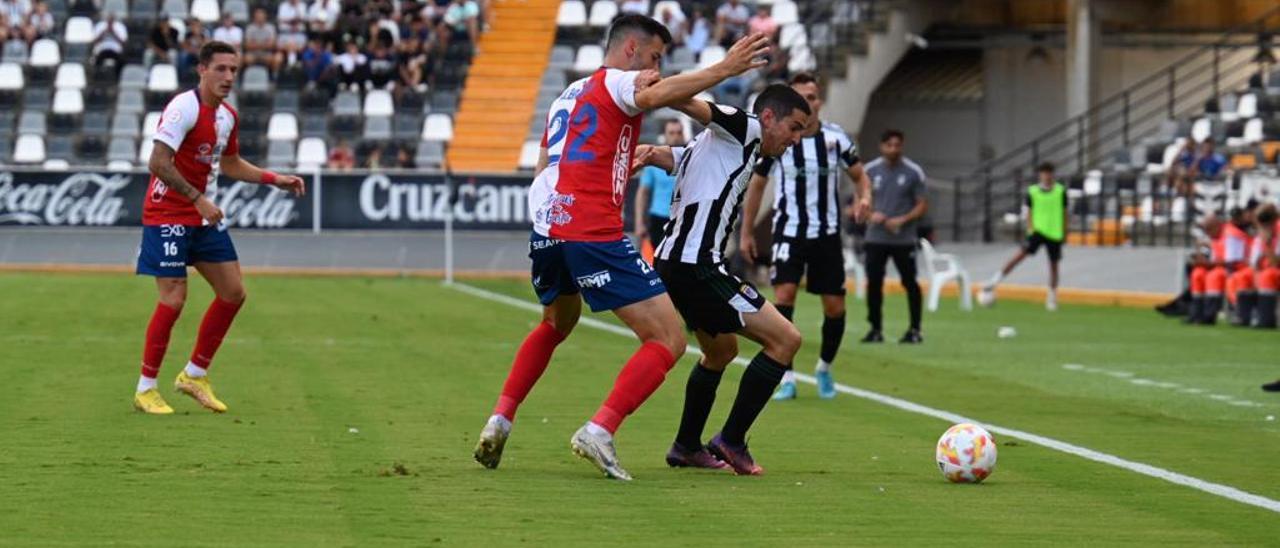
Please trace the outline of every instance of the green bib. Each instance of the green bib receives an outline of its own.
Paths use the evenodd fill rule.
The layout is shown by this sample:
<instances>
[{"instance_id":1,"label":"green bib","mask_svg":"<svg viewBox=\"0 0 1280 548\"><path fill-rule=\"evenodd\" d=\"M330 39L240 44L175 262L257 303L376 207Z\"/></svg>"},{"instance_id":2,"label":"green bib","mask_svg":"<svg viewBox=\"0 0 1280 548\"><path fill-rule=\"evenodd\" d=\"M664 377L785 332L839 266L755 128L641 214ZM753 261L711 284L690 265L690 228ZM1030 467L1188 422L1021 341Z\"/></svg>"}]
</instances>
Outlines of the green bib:
<instances>
[{"instance_id":1,"label":"green bib","mask_svg":"<svg viewBox=\"0 0 1280 548\"><path fill-rule=\"evenodd\" d=\"M1065 188L1061 183L1055 183L1051 189L1046 192L1038 183L1032 186L1027 190L1030 203L1032 224L1034 230L1049 239L1056 241L1062 241L1065 236L1064 220L1065 216L1064 204Z\"/></svg>"}]
</instances>

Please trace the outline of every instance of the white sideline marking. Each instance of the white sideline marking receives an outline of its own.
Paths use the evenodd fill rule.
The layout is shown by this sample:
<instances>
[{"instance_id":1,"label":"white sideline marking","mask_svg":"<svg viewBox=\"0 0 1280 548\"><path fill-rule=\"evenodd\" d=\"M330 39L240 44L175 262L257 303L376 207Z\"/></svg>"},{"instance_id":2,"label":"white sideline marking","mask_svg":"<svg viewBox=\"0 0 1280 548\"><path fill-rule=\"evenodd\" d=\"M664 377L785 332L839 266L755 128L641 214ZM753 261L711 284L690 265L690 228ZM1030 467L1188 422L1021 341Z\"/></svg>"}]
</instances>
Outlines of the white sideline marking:
<instances>
[{"instance_id":1,"label":"white sideline marking","mask_svg":"<svg viewBox=\"0 0 1280 548\"><path fill-rule=\"evenodd\" d=\"M936 409L894 397L837 383L836 388L840 392L907 411L940 419L951 423L978 422L991 432L1083 458L1188 487L1237 502L1280 513L1280 501L1254 494L1226 485L1210 482L1157 467L1133 461L1054 439L1014 429L1002 427L974 420L952 412ZM540 305L467 285L455 283L448 286L473 296L540 314L543 310ZM588 317L582 317L578 323L597 329L628 337L635 337L629 329ZM796 378L808 384L816 384L814 377L796 372ZM750 362L742 358L736 358L734 362L744 366ZM700 353L700 349L691 344L687 350Z\"/></svg>"},{"instance_id":2,"label":"white sideline marking","mask_svg":"<svg viewBox=\"0 0 1280 548\"><path fill-rule=\"evenodd\" d=\"M1132 373L1101 368L1090 367L1079 364L1068 363L1061 366L1065 370L1106 375L1122 380L1126 379L1133 385L1170 389L1175 389L1176 392L1193 395L1202 395L1206 398L1239 407L1267 407L1264 403L1243 399L1237 399L1232 396L1220 394L1209 393L1204 388L1184 387L1178 383L1135 377Z\"/></svg>"}]
</instances>

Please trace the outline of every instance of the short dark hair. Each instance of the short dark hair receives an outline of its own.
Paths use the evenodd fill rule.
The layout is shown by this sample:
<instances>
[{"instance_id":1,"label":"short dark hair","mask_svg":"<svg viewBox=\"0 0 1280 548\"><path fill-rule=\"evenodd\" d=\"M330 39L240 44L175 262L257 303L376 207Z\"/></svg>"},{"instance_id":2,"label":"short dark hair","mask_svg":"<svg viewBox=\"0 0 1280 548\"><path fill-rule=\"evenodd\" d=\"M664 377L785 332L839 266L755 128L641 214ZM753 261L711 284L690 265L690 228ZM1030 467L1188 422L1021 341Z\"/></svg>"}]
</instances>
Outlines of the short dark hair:
<instances>
[{"instance_id":1,"label":"short dark hair","mask_svg":"<svg viewBox=\"0 0 1280 548\"><path fill-rule=\"evenodd\" d=\"M882 143L888 142L890 140L895 138L901 141L905 141L905 136L903 132L899 130L895 129L888 129L882 133L880 141Z\"/></svg>"},{"instance_id":2,"label":"short dark hair","mask_svg":"<svg viewBox=\"0 0 1280 548\"><path fill-rule=\"evenodd\" d=\"M789 79L788 84L793 86L796 85L809 83L813 83L821 87L821 82L817 75L811 72L803 71L795 74Z\"/></svg>"},{"instance_id":3,"label":"short dark hair","mask_svg":"<svg viewBox=\"0 0 1280 548\"><path fill-rule=\"evenodd\" d=\"M1275 222L1278 216L1277 209L1274 204L1265 204L1258 209L1255 215L1255 220L1260 224L1267 225Z\"/></svg>"},{"instance_id":4,"label":"short dark hair","mask_svg":"<svg viewBox=\"0 0 1280 548\"><path fill-rule=\"evenodd\" d=\"M765 88L756 99L752 111L757 115L761 114L765 109L771 110L776 118L784 118L788 116L795 110L799 110L808 115L813 114L805 99L788 85L780 84L772 84Z\"/></svg>"},{"instance_id":5,"label":"short dark hair","mask_svg":"<svg viewBox=\"0 0 1280 548\"><path fill-rule=\"evenodd\" d=\"M198 61L200 65L208 65L216 54L238 54L237 50L228 43L220 41L213 40L206 43L200 48L198 56Z\"/></svg>"},{"instance_id":6,"label":"short dark hair","mask_svg":"<svg viewBox=\"0 0 1280 548\"><path fill-rule=\"evenodd\" d=\"M1055 167L1052 163L1048 162L1044 162L1039 164L1037 168L1037 172L1045 172L1052 173L1055 171Z\"/></svg>"},{"instance_id":7,"label":"short dark hair","mask_svg":"<svg viewBox=\"0 0 1280 548\"><path fill-rule=\"evenodd\" d=\"M673 124L679 125L683 131L683 123L679 119L675 118L668 118L663 121L662 126L664 130L668 127Z\"/></svg>"},{"instance_id":8,"label":"short dark hair","mask_svg":"<svg viewBox=\"0 0 1280 548\"><path fill-rule=\"evenodd\" d=\"M633 13L620 16L613 21L608 30L607 35L606 50L612 49L621 43L629 33L636 32L642 33L648 37L658 36L665 44L669 45L673 43L672 35L665 25L648 16Z\"/></svg>"}]
</instances>

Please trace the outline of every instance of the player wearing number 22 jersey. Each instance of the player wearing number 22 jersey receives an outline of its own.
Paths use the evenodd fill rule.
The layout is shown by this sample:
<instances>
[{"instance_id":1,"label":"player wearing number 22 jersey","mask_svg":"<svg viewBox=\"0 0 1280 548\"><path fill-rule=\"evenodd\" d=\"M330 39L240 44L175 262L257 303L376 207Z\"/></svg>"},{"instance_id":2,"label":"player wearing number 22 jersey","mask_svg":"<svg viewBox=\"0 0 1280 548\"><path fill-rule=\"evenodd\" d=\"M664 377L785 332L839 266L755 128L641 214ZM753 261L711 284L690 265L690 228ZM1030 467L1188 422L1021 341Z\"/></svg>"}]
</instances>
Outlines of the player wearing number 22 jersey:
<instances>
[{"instance_id":1,"label":"player wearing number 22 jersey","mask_svg":"<svg viewBox=\"0 0 1280 548\"><path fill-rule=\"evenodd\" d=\"M630 476L618 463L612 437L622 422L656 390L685 349L686 342L676 312L659 277L623 233L623 205L644 111L683 102L722 80L758 66L769 45L766 35L746 37L728 51L723 61L705 69L660 80L656 68L671 41L670 33L654 19L634 14L616 18L608 32L604 66L587 77L570 84L553 103L547 117L537 175L529 192L529 209L533 224L530 247L532 285L544 308L543 321L529 334L519 349L494 411L482 432L473 456L486 467L497 468L517 409L549 363L553 350L574 329L584 300L592 311L613 311L643 342L621 371L609 395L593 417L570 440L574 452L614 479L629 480Z\"/></svg>"}]
</instances>

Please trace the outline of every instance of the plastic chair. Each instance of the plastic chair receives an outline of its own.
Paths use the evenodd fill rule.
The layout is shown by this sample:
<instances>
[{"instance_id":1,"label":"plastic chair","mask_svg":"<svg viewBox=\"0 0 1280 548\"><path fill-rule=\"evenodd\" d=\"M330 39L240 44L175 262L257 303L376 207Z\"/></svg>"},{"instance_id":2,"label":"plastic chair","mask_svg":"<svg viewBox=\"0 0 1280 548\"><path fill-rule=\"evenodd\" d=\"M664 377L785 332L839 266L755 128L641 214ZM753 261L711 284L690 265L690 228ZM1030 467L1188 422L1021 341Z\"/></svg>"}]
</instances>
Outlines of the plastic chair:
<instances>
[{"instance_id":1,"label":"plastic chair","mask_svg":"<svg viewBox=\"0 0 1280 548\"><path fill-rule=\"evenodd\" d=\"M296 163L299 170L312 170L324 166L327 161L328 155L327 147L325 141L320 138L305 138L300 141L298 147L297 152Z\"/></svg>"},{"instance_id":2,"label":"plastic chair","mask_svg":"<svg viewBox=\"0 0 1280 548\"><path fill-rule=\"evenodd\" d=\"M521 150L518 167L520 169L527 169L531 170L535 168L539 159L540 151L540 142L535 140L530 140L523 143Z\"/></svg>"},{"instance_id":3,"label":"plastic chair","mask_svg":"<svg viewBox=\"0 0 1280 548\"><path fill-rule=\"evenodd\" d=\"M972 301L971 284L969 275L955 255L946 253L937 253L928 240L922 238L919 242L923 256L926 276L929 280L929 294L927 302L928 310L932 312L938 309L943 286L948 282L955 281L959 284L960 298L960 308L967 311L972 309Z\"/></svg>"},{"instance_id":4,"label":"plastic chair","mask_svg":"<svg viewBox=\"0 0 1280 548\"><path fill-rule=\"evenodd\" d=\"M566 0L559 5L557 19L557 26L562 27L579 27L587 24L587 12L585 4L579 0Z\"/></svg>"},{"instance_id":5,"label":"plastic chair","mask_svg":"<svg viewBox=\"0 0 1280 548\"><path fill-rule=\"evenodd\" d=\"M450 141L453 137L452 119L448 115L438 114L431 114L426 119L423 126L422 139L428 141Z\"/></svg>"},{"instance_id":6,"label":"plastic chair","mask_svg":"<svg viewBox=\"0 0 1280 548\"><path fill-rule=\"evenodd\" d=\"M589 26L595 28L601 28L609 26L613 19L618 13L618 5L612 0L598 0L592 4L588 21Z\"/></svg>"}]
</instances>

